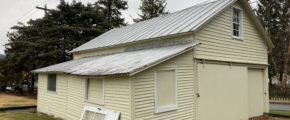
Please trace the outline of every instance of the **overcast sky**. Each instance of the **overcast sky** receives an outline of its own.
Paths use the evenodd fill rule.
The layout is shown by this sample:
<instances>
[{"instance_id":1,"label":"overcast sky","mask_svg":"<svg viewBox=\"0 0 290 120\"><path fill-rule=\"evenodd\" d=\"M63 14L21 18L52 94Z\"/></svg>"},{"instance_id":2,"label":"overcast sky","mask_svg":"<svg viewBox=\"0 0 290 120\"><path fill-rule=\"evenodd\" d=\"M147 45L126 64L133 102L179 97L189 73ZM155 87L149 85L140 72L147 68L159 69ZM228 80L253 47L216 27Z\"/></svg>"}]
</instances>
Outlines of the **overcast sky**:
<instances>
[{"instance_id":1,"label":"overcast sky","mask_svg":"<svg viewBox=\"0 0 290 120\"><path fill-rule=\"evenodd\" d=\"M0 3L0 54L5 52L3 51L4 47L3 45L8 42L8 40L6 36L7 32L9 31L11 26L15 25L18 22L26 22L31 19L40 18L38 17L43 17L44 13L42 10L39 10L34 7L37 6L42 6L42 7L46 4L48 8L55 8L56 5L59 4L59 0L1 0ZM167 0L167 10L171 12L173 12L181 10L194 5L200 3L208 1L213 1L211 0ZM128 6L129 6L128 10L124 11L123 12L123 16L126 20L126 22L131 23L133 23L131 18L135 18L138 16L138 12L139 12L138 8L140 4L140 0L128 0ZM98 0L78 0L76 1L81 1L84 3L88 3L88 2L92 3ZM73 0L67 0L66 1L70 2Z\"/></svg>"}]
</instances>

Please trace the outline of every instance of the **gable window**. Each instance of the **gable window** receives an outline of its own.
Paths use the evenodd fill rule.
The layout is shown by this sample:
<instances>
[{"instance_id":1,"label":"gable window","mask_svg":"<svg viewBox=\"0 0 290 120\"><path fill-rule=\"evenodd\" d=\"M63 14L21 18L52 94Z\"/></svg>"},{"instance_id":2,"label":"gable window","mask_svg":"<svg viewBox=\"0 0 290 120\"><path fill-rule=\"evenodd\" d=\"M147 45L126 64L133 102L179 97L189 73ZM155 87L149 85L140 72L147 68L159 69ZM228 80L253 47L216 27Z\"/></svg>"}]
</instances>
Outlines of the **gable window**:
<instances>
[{"instance_id":1,"label":"gable window","mask_svg":"<svg viewBox=\"0 0 290 120\"><path fill-rule=\"evenodd\" d=\"M85 83L86 88L85 91L85 100L88 102L99 104L104 104L104 80L102 79L87 79Z\"/></svg>"},{"instance_id":2,"label":"gable window","mask_svg":"<svg viewBox=\"0 0 290 120\"><path fill-rule=\"evenodd\" d=\"M48 91L52 91L55 92L56 90L56 81L57 75L55 74L48 74L47 79L47 89Z\"/></svg>"},{"instance_id":3,"label":"gable window","mask_svg":"<svg viewBox=\"0 0 290 120\"><path fill-rule=\"evenodd\" d=\"M160 71L156 71L155 74L155 113L157 113L169 111L175 110L178 108L177 105L177 101L176 82L176 75L175 70L162 70Z\"/></svg>"},{"instance_id":4,"label":"gable window","mask_svg":"<svg viewBox=\"0 0 290 120\"><path fill-rule=\"evenodd\" d=\"M232 20L233 24L232 22L233 26L232 24L233 30L233 37L241 38L242 36L242 13L241 9L237 8L234 7L232 11Z\"/></svg>"}]
</instances>

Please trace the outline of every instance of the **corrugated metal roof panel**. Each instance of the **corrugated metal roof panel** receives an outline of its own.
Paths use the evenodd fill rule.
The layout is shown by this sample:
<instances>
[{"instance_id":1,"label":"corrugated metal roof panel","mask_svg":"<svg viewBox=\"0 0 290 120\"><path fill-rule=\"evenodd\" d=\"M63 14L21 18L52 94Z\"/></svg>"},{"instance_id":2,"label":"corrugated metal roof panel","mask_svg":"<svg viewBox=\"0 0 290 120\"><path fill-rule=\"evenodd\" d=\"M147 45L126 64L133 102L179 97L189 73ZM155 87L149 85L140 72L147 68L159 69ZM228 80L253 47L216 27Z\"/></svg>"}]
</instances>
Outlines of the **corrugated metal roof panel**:
<instances>
[{"instance_id":1,"label":"corrugated metal roof panel","mask_svg":"<svg viewBox=\"0 0 290 120\"><path fill-rule=\"evenodd\" d=\"M192 49L194 45L192 43L190 44L183 44L171 46L156 48L146 49L140 50L121 53L109 55L100 56L83 58L70 61L51 66L33 71L34 72L38 73L51 72L60 72L78 75L103 75L126 74L130 74L134 72L139 71L157 62L159 62L173 57L184 52Z\"/></svg>"},{"instance_id":2,"label":"corrugated metal roof panel","mask_svg":"<svg viewBox=\"0 0 290 120\"><path fill-rule=\"evenodd\" d=\"M177 34L193 31L200 27L202 25L222 10L230 5L237 0L217 0L219 1L214 1L202 4L196 5L192 7L185 9L181 11L166 15L155 18L142 22L127 26L111 30L94 39L75 49L70 52L76 52L98 48L119 45L127 43L150 39L160 37Z\"/></svg>"}]
</instances>

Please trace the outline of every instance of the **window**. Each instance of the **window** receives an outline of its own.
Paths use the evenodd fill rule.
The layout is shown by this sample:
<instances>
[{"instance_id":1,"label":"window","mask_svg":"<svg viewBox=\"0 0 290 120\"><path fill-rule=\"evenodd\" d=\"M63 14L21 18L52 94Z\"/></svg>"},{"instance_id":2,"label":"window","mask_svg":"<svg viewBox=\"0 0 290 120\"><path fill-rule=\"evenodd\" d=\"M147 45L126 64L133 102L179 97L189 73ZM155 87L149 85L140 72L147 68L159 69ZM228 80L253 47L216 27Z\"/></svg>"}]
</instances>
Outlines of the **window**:
<instances>
[{"instance_id":1,"label":"window","mask_svg":"<svg viewBox=\"0 0 290 120\"><path fill-rule=\"evenodd\" d=\"M233 14L232 12L233 17L232 15L233 19L232 17L233 27L233 35L234 37L238 37L238 38L242 37L242 12L241 10L237 8L233 8Z\"/></svg>"},{"instance_id":2,"label":"window","mask_svg":"<svg viewBox=\"0 0 290 120\"><path fill-rule=\"evenodd\" d=\"M157 113L169 111L176 110L177 108L177 100L176 83L175 70L164 70L160 71L156 71L155 80L155 101L155 112Z\"/></svg>"},{"instance_id":3,"label":"window","mask_svg":"<svg viewBox=\"0 0 290 120\"><path fill-rule=\"evenodd\" d=\"M98 79L87 79L85 83L86 88L85 95L85 100L88 100L86 101L94 103L99 104L104 104L104 80Z\"/></svg>"},{"instance_id":4,"label":"window","mask_svg":"<svg viewBox=\"0 0 290 120\"><path fill-rule=\"evenodd\" d=\"M54 91L55 93L56 89L56 74L48 74L47 83L47 90L50 91Z\"/></svg>"}]
</instances>

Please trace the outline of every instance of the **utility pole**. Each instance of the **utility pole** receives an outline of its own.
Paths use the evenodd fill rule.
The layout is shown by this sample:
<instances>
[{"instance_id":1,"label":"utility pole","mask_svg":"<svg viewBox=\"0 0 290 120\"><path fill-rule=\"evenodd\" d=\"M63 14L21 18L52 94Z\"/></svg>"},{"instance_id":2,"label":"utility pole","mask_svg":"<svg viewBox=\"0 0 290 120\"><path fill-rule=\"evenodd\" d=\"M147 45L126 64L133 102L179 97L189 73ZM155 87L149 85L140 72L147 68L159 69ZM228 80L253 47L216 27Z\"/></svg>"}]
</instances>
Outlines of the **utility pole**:
<instances>
[{"instance_id":1,"label":"utility pole","mask_svg":"<svg viewBox=\"0 0 290 120\"><path fill-rule=\"evenodd\" d=\"M45 5L43 9L43 7L36 6L37 9L44 10L45 11L45 15L47 15L47 11L52 11L52 9L47 9L47 5Z\"/></svg>"}]
</instances>

